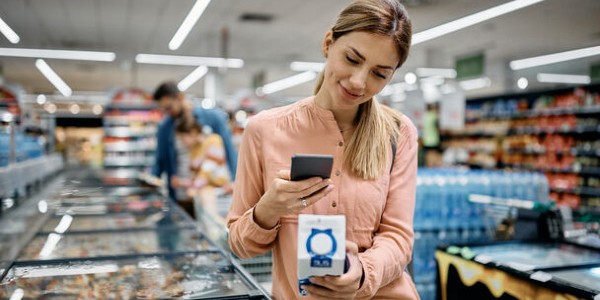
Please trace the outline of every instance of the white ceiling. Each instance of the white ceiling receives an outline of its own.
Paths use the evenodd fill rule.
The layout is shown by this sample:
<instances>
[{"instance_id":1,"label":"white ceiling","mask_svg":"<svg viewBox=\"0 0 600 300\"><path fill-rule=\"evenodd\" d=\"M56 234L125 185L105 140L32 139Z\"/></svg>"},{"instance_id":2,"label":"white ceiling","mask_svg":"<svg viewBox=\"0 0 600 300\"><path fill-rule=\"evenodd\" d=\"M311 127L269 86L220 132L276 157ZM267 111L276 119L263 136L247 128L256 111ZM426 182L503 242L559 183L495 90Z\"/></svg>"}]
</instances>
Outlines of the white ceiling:
<instances>
[{"instance_id":1,"label":"white ceiling","mask_svg":"<svg viewBox=\"0 0 600 300\"><path fill-rule=\"evenodd\" d=\"M289 68L290 61L322 61L319 45L324 34L331 25L339 10L349 2L344 0L213 0L178 51L170 51L167 45L194 2L190 0L4 0L0 2L0 17L20 35L21 41L15 46L0 35L0 47L91 50L116 52L118 58L113 62L87 62L47 60L50 65L75 91L106 91L115 87L138 86L150 91L163 80L171 79L179 81L192 71L193 67L135 64L134 57L138 53L208 56L222 56L221 32L226 26L229 30L227 53L229 57L245 59L244 69L230 69L225 76L225 91L228 95L251 87L253 75L264 70L267 82L294 74ZM590 64L600 62L600 56L526 70L516 73L507 69L510 60L592 46L600 45L600 0L547 0L540 3L437 39L414 46L407 62L395 75L399 82L405 73L419 67L452 68L456 57L484 51L486 59L486 74L492 79L493 87L467 93L471 96L503 93L514 91L514 80L520 76L529 77L531 89L552 87L535 83L536 72L588 74ZM415 33L478 11L507 2L503 0L410 0L405 2L413 22ZM5 83L21 85L27 93L56 93L55 89L34 67L34 59L0 57ZM240 15L247 12L272 14L275 18L269 23L240 22ZM273 95L273 97L302 96L312 92L312 82ZM203 96L203 80L189 88L190 93Z\"/></svg>"}]
</instances>

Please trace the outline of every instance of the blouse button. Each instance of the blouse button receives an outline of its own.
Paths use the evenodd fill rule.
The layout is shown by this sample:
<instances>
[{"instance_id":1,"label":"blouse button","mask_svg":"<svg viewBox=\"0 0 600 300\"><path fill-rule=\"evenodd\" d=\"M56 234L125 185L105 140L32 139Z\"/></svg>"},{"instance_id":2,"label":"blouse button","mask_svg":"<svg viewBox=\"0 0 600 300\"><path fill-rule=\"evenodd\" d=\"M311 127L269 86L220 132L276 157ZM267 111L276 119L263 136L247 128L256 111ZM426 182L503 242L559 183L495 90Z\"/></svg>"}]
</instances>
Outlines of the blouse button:
<instances>
[{"instance_id":1,"label":"blouse button","mask_svg":"<svg viewBox=\"0 0 600 300\"><path fill-rule=\"evenodd\" d=\"M333 205L331 206L335 208L337 205L337 204L334 200L331 205Z\"/></svg>"},{"instance_id":2,"label":"blouse button","mask_svg":"<svg viewBox=\"0 0 600 300\"><path fill-rule=\"evenodd\" d=\"M336 176L340 176L341 174L340 170L336 170L335 174Z\"/></svg>"},{"instance_id":3,"label":"blouse button","mask_svg":"<svg viewBox=\"0 0 600 300\"><path fill-rule=\"evenodd\" d=\"M338 144L339 147L342 147L344 144L341 140Z\"/></svg>"}]
</instances>

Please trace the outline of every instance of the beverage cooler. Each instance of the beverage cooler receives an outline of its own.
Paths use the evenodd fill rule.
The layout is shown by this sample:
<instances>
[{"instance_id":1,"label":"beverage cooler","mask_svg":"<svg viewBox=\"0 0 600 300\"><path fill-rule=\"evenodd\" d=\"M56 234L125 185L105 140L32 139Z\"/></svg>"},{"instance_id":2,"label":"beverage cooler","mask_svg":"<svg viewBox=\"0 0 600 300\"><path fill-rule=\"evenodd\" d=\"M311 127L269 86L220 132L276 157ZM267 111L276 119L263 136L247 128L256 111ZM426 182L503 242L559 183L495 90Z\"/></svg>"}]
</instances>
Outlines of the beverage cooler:
<instances>
[{"instance_id":1,"label":"beverage cooler","mask_svg":"<svg viewBox=\"0 0 600 300\"><path fill-rule=\"evenodd\" d=\"M209 238L186 213L156 190L140 185L107 185L102 171L82 170L70 170L56 179L53 196L42 199L31 199L23 205L3 215L0 224L0 299L166 299L170 298L187 299L270 299L268 295L250 274L225 251Z\"/></svg>"}]
</instances>

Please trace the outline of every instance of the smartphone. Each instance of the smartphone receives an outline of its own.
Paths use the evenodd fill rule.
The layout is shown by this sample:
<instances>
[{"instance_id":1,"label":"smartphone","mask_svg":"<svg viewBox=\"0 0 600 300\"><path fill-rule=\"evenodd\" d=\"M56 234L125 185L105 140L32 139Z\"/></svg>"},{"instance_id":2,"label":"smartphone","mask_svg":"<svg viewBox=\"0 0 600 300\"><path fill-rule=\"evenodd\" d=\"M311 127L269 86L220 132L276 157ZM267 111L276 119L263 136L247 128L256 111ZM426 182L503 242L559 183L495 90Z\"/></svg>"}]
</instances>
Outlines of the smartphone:
<instances>
[{"instance_id":1,"label":"smartphone","mask_svg":"<svg viewBox=\"0 0 600 300\"><path fill-rule=\"evenodd\" d=\"M309 154L294 154L291 159L291 175L290 177L292 181L297 181L313 177L320 177L324 179L330 178L333 162L333 155Z\"/></svg>"}]
</instances>

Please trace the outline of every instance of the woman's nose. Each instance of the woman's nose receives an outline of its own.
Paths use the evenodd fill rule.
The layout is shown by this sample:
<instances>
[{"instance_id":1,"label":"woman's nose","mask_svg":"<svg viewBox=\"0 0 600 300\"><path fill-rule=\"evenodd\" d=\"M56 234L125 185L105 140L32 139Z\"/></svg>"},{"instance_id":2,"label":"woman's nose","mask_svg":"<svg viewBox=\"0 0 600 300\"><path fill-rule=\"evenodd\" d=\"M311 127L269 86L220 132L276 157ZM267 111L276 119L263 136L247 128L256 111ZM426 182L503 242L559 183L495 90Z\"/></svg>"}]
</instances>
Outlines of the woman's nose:
<instances>
[{"instance_id":1,"label":"woman's nose","mask_svg":"<svg viewBox=\"0 0 600 300\"><path fill-rule=\"evenodd\" d=\"M365 88L366 88L366 84L368 72L365 70L361 69L354 71L351 75L349 82L350 81L352 92L358 92L362 94Z\"/></svg>"}]
</instances>

